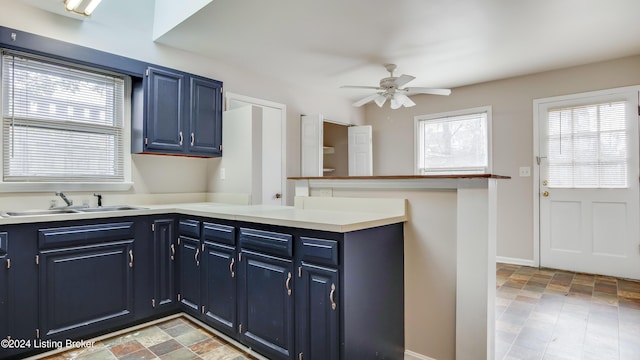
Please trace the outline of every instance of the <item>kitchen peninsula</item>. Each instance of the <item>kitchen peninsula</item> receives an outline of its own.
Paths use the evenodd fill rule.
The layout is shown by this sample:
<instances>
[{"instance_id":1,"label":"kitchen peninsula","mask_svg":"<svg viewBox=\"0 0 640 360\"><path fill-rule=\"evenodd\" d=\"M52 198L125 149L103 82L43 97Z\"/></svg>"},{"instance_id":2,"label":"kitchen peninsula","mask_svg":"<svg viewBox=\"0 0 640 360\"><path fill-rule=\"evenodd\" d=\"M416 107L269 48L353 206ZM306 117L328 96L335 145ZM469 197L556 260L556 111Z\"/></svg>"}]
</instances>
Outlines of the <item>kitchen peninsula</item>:
<instances>
[{"instance_id":1,"label":"kitchen peninsula","mask_svg":"<svg viewBox=\"0 0 640 360\"><path fill-rule=\"evenodd\" d=\"M95 208L89 211L39 215L47 211L30 212L25 209L11 209L0 222L0 338L38 341L86 340L149 321L182 314L215 330L218 335L245 348L258 358L290 360L304 358L339 359L402 359L404 352L403 224L406 219L404 199L368 199L348 200L335 198L328 210L326 201L317 206L307 199L296 200L297 206L252 206L215 203L196 203ZM0 358L32 356L45 349L0 348ZM351 209L343 209L344 202L349 202Z\"/></svg>"},{"instance_id":2,"label":"kitchen peninsula","mask_svg":"<svg viewBox=\"0 0 640 360\"><path fill-rule=\"evenodd\" d=\"M404 228L405 263L405 343L407 358L464 359L494 358L494 327L496 212L498 181L509 177L488 174L480 175L412 176L316 177L293 177L288 179L295 182L296 201L313 203L316 207L325 202L327 208L333 206L329 198L365 198L370 199L407 198L407 221Z\"/></svg>"}]
</instances>

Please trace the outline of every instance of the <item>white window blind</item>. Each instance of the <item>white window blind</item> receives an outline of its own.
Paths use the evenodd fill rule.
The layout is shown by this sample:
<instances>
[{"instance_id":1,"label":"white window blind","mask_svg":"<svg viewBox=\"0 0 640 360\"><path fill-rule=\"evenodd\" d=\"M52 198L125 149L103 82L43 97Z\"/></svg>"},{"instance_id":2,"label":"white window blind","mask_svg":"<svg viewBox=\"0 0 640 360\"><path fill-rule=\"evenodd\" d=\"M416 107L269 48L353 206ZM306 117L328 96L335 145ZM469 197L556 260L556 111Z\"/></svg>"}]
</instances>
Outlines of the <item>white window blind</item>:
<instances>
[{"instance_id":1,"label":"white window blind","mask_svg":"<svg viewBox=\"0 0 640 360\"><path fill-rule=\"evenodd\" d=\"M627 164L628 158L625 101L620 101L557 109L553 109L548 112L548 132L547 136L548 152L548 175L549 187L564 188L624 188L628 187Z\"/></svg>"},{"instance_id":2,"label":"white window blind","mask_svg":"<svg viewBox=\"0 0 640 360\"><path fill-rule=\"evenodd\" d=\"M2 52L2 98L3 182L124 182L123 128L124 124L124 78L80 68L18 53Z\"/></svg>"},{"instance_id":3,"label":"white window blind","mask_svg":"<svg viewBox=\"0 0 640 360\"><path fill-rule=\"evenodd\" d=\"M485 173L489 170L488 111L481 111L458 115L417 118L417 169L419 174L458 173Z\"/></svg>"}]
</instances>

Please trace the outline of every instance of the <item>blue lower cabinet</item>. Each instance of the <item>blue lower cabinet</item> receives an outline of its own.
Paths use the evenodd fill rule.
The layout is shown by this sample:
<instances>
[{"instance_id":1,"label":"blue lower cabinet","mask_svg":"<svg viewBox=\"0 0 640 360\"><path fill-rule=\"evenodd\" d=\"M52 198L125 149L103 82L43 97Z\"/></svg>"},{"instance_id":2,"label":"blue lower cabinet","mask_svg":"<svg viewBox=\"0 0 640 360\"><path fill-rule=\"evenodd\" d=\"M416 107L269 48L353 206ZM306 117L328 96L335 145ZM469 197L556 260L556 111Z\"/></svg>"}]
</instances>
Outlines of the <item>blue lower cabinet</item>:
<instances>
[{"instance_id":1,"label":"blue lower cabinet","mask_svg":"<svg viewBox=\"0 0 640 360\"><path fill-rule=\"evenodd\" d=\"M239 306L239 329L241 342L272 359L292 359L294 348L294 282L292 261L277 257L242 249L240 254L239 269L240 273Z\"/></svg>"},{"instance_id":2,"label":"blue lower cabinet","mask_svg":"<svg viewBox=\"0 0 640 360\"><path fill-rule=\"evenodd\" d=\"M108 327L124 323L133 320L133 268L134 264L133 239L129 240L103 243L90 245L41 251L39 256L40 324L40 337L72 338Z\"/></svg>"},{"instance_id":3,"label":"blue lower cabinet","mask_svg":"<svg viewBox=\"0 0 640 360\"><path fill-rule=\"evenodd\" d=\"M299 265L298 280L296 286L296 346L298 357L307 360L327 360L340 358L340 312L341 308L338 270L303 262Z\"/></svg>"},{"instance_id":4,"label":"blue lower cabinet","mask_svg":"<svg viewBox=\"0 0 640 360\"><path fill-rule=\"evenodd\" d=\"M9 283L9 272L11 265L11 258L8 252L8 232L1 232L0 235L0 339L5 339L9 337L9 294L11 293Z\"/></svg>"},{"instance_id":5,"label":"blue lower cabinet","mask_svg":"<svg viewBox=\"0 0 640 360\"><path fill-rule=\"evenodd\" d=\"M236 251L235 247L223 244L205 241L203 258L204 266L202 269L202 314L204 321L219 330L232 337L236 335L237 328L236 303L237 264L235 258Z\"/></svg>"},{"instance_id":6,"label":"blue lower cabinet","mask_svg":"<svg viewBox=\"0 0 640 360\"><path fill-rule=\"evenodd\" d=\"M173 309L176 304L175 273L175 267L177 252L177 247L175 231L175 220L170 219L160 219L154 220L152 228L153 236L153 286L154 287L152 303L152 307L158 311L163 311L166 309Z\"/></svg>"},{"instance_id":7,"label":"blue lower cabinet","mask_svg":"<svg viewBox=\"0 0 640 360\"><path fill-rule=\"evenodd\" d=\"M201 251L200 240L184 236L179 236L179 252L178 291L178 298L183 310L197 317L200 312L201 285L200 283Z\"/></svg>"}]
</instances>

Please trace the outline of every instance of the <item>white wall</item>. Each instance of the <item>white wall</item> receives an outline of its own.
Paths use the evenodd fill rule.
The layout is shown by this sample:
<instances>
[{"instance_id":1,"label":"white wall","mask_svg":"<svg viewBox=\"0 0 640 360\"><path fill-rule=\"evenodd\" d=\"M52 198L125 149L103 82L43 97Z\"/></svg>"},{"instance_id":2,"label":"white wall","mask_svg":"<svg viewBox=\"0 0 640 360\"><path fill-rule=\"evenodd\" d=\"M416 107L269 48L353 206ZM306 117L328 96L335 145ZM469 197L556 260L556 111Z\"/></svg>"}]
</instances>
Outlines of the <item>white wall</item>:
<instances>
[{"instance_id":1,"label":"white wall","mask_svg":"<svg viewBox=\"0 0 640 360\"><path fill-rule=\"evenodd\" d=\"M287 176L299 176L299 116L303 113L322 113L337 119L346 119L355 123L362 123L363 111L352 107L349 102L331 94L319 94L308 88L295 88L283 85L278 78L266 78L258 76L249 69L240 69L219 59L212 59L152 42L154 7L154 0L115 0L103 1L92 17L84 21L62 16L42 10L17 0L3 0L0 13L0 25L140 60L189 72L224 82L224 89L239 94L287 104ZM133 156L133 180L136 185L129 193L183 192L188 193L201 193L216 191L208 187L207 160L145 155ZM130 9L123 13L122 8Z\"/></svg>"},{"instance_id":2,"label":"white wall","mask_svg":"<svg viewBox=\"0 0 640 360\"><path fill-rule=\"evenodd\" d=\"M501 180L498 193L498 225L497 256L519 259L533 261L533 177L518 177L518 168L522 166L534 167L533 148L533 99L640 84L640 55L616 60L480 84L454 89L449 97L423 95L413 97L416 107L391 110L387 107L379 108L374 105L367 105L365 111L367 123L373 125L374 175L409 174L413 172L414 150L413 146L414 116L491 105L493 117L493 170L494 174L512 176L510 180Z\"/></svg>"}]
</instances>

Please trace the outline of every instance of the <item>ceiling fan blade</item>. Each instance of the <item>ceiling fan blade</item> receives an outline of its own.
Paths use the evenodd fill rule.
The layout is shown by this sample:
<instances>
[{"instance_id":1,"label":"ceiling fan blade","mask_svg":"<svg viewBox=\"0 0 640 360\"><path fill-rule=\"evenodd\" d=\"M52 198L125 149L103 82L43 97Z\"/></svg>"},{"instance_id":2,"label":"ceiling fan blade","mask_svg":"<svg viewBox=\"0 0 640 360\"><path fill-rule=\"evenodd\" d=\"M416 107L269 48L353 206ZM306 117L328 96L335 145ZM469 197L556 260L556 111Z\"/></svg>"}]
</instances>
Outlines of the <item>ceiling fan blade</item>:
<instances>
[{"instance_id":1,"label":"ceiling fan blade","mask_svg":"<svg viewBox=\"0 0 640 360\"><path fill-rule=\"evenodd\" d=\"M411 81L415 79L415 77L408 75L402 74L404 75L402 75L395 79L394 84L395 82L396 87L401 87Z\"/></svg>"},{"instance_id":2,"label":"ceiling fan blade","mask_svg":"<svg viewBox=\"0 0 640 360\"><path fill-rule=\"evenodd\" d=\"M395 97L396 101L398 101L399 102L401 106L407 107L411 107L416 105L407 95L400 93L396 93L394 97Z\"/></svg>"},{"instance_id":3,"label":"ceiling fan blade","mask_svg":"<svg viewBox=\"0 0 640 360\"><path fill-rule=\"evenodd\" d=\"M375 86L351 86L348 85L344 86L339 87L341 88L358 89L367 89L384 90L379 87Z\"/></svg>"},{"instance_id":4,"label":"ceiling fan blade","mask_svg":"<svg viewBox=\"0 0 640 360\"><path fill-rule=\"evenodd\" d=\"M407 95L421 94L425 94L442 95L447 96L451 94L451 90L449 89L425 88L427 87L409 87L401 90L405 90Z\"/></svg>"},{"instance_id":5,"label":"ceiling fan blade","mask_svg":"<svg viewBox=\"0 0 640 360\"><path fill-rule=\"evenodd\" d=\"M376 104L380 107L382 107L386 101L387 100L387 96L382 95L378 95L378 97L374 100Z\"/></svg>"},{"instance_id":6,"label":"ceiling fan blade","mask_svg":"<svg viewBox=\"0 0 640 360\"><path fill-rule=\"evenodd\" d=\"M380 95L376 93L368 96L352 104L355 107L359 107L375 99Z\"/></svg>"}]
</instances>

